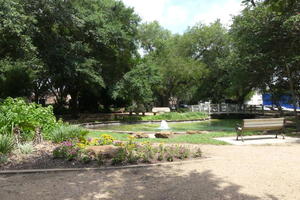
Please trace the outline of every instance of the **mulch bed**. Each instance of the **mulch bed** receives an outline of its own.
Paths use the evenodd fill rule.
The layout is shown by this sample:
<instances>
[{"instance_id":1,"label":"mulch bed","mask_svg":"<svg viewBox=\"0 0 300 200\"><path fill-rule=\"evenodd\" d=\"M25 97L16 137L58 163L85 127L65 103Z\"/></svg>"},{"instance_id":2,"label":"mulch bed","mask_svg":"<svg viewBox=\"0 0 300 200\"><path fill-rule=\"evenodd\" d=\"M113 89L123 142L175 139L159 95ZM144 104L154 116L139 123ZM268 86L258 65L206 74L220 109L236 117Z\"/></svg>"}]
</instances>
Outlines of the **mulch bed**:
<instances>
[{"instance_id":1,"label":"mulch bed","mask_svg":"<svg viewBox=\"0 0 300 200\"><path fill-rule=\"evenodd\" d=\"M88 164L84 164L77 161L66 161L62 159L54 159L52 155L53 150L58 146L50 142L44 142L34 147L34 151L30 154L26 154L12 153L9 155L8 160L5 164L0 164L0 170L6 170L29 169L43 169L64 168L74 168L93 167L97 167L97 163L92 162Z\"/></svg>"},{"instance_id":2,"label":"mulch bed","mask_svg":"<svg viewBox=\"0 0 300 200\"><path fill-rule=\"evenodd\" d=\"M15 170L38 169L44 169L67 168L89 168L106 167L111 166L111 160L107 160L104 164L100 166L96 161L92 161L88 163L83 163L75 160L69 161L62 159L57 159L53 158L52 151L59 145L47 141L35 146L34 147L34 151L30 154L22 154L14 152L9 155L6 163L0 163L0 170ZM163 163L168 161L160 161L153 159L150 164L159 163ZM187 146L193 147L198 145L183 144ZM174 162L177 161L182 161L182 160L174 158ZM188 158L187 160L195 160L192 158ZM196 160L200 158L195 158ZM127 163L126 165L131 165ZM145 162L141 164L146 164ZM136 163L138 164L142 162Z\"/></svg>"}]
</instances>

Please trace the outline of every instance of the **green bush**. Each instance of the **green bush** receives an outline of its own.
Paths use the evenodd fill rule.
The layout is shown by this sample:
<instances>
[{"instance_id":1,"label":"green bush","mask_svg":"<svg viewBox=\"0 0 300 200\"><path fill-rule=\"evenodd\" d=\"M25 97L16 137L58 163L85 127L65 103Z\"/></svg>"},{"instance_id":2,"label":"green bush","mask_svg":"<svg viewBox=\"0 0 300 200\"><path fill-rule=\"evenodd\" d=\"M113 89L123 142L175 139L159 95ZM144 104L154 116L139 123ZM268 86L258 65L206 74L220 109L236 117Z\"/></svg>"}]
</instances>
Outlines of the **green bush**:
<instances>
[{"instance_id":1,"label":"green bush","mask_svg":"<svg viewBox=\"0 0 300 200\"><path fill-rule=\"evenodd\" d=\"M49 132L58 124L55 117L53 113L53 108L50 106L46 107L42 107L42 106L35 103L26 103L23 99L17 98L16 99L10 98L6 98L0 105L0 132L5 133L11 133L16 127L20 129L22 138L24 140L32 140L33 136L34 136L34 132L37 127L41 128L43 135L46 139Z\"/></svg>"},{"instance_id":2,"label":"green bush","mask_svg":"<svg viewBox=\"0 0 300 200\"><path fill-rule=\"evenodd\" d=\"M72 125L62 125L57 127L50 133L49 137L53 142L58 143L65 141L76 139L81 139L85 137L89 132L86 130L80 127Z\"/></svg>"},{"instance_id":3,"label":"green bush","mask_svg":"<svg viewBox=\"0 0 300 200\"><path fill-rule=\"evenodd\" d=\"M5 154L3 155L10 153L14 148L14 142L13 138L9 135L0 134L0 154Z\"/></svg>"}]
</instances>

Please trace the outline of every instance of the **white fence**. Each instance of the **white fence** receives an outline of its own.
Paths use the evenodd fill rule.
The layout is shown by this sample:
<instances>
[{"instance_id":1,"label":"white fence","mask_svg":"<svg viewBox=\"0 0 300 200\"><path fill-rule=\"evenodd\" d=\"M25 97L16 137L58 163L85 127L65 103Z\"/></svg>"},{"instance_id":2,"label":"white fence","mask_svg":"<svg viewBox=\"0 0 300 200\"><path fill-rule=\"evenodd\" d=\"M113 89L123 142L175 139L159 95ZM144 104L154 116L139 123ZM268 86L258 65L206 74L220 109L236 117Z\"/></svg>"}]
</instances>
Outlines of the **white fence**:
<instances>
[{"instance_id":1,"label":"white fence","mask_svg":"<svg viewBox=\"0 0 300 200\"><path fill-rule=\"evenodd\" d=\"M264 106L262 105L247 105L227 104L223 103L221 104L201 103L197 104L199 105L193 105L189 106L190 111L193 112L204 112L210 114L233 113L264 113Z\"/></svg>"}]
</instances>

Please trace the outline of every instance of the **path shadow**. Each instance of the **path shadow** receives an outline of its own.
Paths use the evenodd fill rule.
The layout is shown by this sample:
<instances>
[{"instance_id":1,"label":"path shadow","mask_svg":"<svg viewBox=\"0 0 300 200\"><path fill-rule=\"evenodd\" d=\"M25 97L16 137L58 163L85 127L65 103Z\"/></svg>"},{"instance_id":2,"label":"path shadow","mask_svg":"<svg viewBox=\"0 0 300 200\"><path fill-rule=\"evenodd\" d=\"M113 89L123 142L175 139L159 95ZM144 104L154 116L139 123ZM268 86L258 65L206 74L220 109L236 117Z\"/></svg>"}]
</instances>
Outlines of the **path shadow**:
<instances>
[{"instance_id":1,"label":"path shadow","mask_svg":"<svg viewBox=\"0 0 300 200\"><path fill-rule=\"evenodd\" d=\"M242 186L228 182L216 176L209 170L201 172L194 170L188 172L176 169L170 166L166 167L158 167L134 169L118 170L101 171L57 173L41 174L19 175L2 177L2 183L0 178L0 193L3 200L34 199L52 200L54 199L77 200L92 200L96 199L109 200L133 200L137 199L146 200L236 200L257 200L262 198L256 196L245 194L241 192ZM278 199L272 196L274 200Z\"/></svg>"}]
</instances>

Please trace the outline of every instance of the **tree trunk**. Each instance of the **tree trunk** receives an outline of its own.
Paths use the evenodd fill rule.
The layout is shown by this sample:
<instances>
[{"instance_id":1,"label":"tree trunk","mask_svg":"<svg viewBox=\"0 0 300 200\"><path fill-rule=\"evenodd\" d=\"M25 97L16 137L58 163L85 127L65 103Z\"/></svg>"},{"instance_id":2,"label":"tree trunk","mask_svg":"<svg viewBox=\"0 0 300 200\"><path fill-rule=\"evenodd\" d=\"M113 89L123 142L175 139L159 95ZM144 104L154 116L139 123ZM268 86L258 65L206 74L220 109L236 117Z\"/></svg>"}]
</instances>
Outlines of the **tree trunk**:
<instances>
[{"instance_id":1,"label":"tree trunk","mask_svg":"<svg viewBox=\"0 0 300 200\"><path fill-rule=\"evenodd\" d=\"M297 107L297 102L296 93L294 88L294 84L291 72L289 67L287 63L285 66L286 66L287 74L289 81L289 86L292 94L292 98L294 110L294 114L296 122L296 131L300 130L300 126L298 118Z\"/></svg>"},{"instance_id":2,"label":"tree trunk","mask_svg":"<svg viewBox=\"0 0 300 200\"><path fill-rule=\"evenodd\" d=\"M79 113L78 106L78 92L72 92L71 94L70 92L71 99L69 103L72 116L76 118L77 118Z\"/></svg>"}]
</instances>

